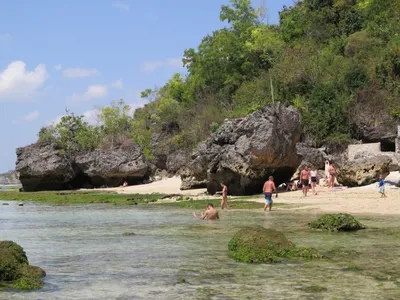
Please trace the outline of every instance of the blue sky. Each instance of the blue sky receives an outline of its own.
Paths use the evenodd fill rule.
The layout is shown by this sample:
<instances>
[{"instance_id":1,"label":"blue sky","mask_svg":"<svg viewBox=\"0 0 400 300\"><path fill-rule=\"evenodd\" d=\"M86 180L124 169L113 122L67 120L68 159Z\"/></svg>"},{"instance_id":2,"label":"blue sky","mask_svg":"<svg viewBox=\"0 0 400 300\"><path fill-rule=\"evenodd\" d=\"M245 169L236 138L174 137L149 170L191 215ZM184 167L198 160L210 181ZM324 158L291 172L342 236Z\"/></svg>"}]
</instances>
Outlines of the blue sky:
<instances>
[{"instance_id":1,"label":"blue sky","mask_svg":"<svg viewBox=\"0 0 400 300\"><path fill-rule=\"evenodd\" d=\"M197 46L205 35L224 26L219 20L220 5L229 4L229 0L204 0L200 1L176 0L95 0L73 0L65 1L43 0L31 1L25 0L0 1L0 129L1 135L0 158L0 172L15 168L15 148L36 142L38 129L61 117L66 108L78 114L86 114L88 121L93 121L92 112L95 107L101 107L121 98L134 107L144 105L138 94L144 89L163 85L173 73L185 71L181 66L181 58L185 49ZM294 0L266 0L270 23L278 23L278 13L284 5L292 5ZM254 5L259 5L260 0L254 0Z\"/></svg>"}]
</instances>

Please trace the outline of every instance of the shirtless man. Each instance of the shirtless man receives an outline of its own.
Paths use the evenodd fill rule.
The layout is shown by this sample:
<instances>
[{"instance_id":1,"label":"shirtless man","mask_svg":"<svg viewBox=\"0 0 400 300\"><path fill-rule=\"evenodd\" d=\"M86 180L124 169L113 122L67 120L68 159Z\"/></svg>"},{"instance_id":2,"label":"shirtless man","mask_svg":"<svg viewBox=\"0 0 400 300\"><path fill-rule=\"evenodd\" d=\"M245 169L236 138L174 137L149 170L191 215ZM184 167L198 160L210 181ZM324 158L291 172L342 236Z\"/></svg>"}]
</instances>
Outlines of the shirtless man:
<instances>
[{"instance_id":1,"label":"shirtless man","mask_svg":"<svg viewBox=\"0 0 400 300\"><path fill-rule=\"evenodd\" d=\"M309 187L309 183L310 173L306 165L302 171L301 170L300 180L301 178L302 188L303 196L306 197L308 192Z\"/></svg>"},{"instance_id":2,"label":"shirtless man","mask_svg":"<svg viewBox=\"0 0 400 300\"><path fill-rule=\"evenodd\" d=\"M275 184L273 180L273 176L270 176L268 181L265 182L263 188L263 192L265 196L265 200L266 202L264 206L264 211L268 210L266 209L268 208L270 212L272 208L272 202L273 204L272 197L272 193L275 192L276 192L276 197L278 196L277 191Z\"/></svg>"},{"instance_id":3,"label":"shirtless man","mask_svg":"<svg viewBox=\"0 0 400 300\"><path fill-rule=\"evenodd\" d=\"M334 189L336 176L336 170L333 163L332 162L329 166L329 183L328 187L332 190Z\"/></svg>"},{"instance_id":4,"label":"shirtless man","mask_svg":"<svg viewBox=\"0 0 400 300\"><path fill-rule=\"evenodd\" d=\"M224 209L224 206L228 208L230 208L230 206L227 201L227 196L228 190L227 186L223 183L221 183L222 191L221 210L222 209Z\"/></svg>"},{"instance_id":5,"label":"shirtless man","mask_svg":"<svg viewBox=\"0 0 400 300\"><path fill-rule=\"evenodd\" d=\"M209 220L219 219L218 211L215 209L212 203L210 203L207 205L207 209L198 217L194 211L193 213L193 217L203 219L203 220L207 218Z\"/></svg>"}]
</instances>

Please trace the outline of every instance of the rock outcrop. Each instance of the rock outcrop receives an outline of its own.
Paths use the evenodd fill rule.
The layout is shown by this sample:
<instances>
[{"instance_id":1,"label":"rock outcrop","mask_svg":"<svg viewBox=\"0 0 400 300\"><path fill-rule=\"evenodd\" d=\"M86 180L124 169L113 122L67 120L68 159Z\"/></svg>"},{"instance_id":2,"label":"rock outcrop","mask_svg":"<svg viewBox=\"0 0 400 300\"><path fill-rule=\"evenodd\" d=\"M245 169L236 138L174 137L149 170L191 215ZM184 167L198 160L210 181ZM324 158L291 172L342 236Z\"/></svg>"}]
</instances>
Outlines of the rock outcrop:
<instances>
[{"instance_id":1,"label":"rock outcrop","mask_svg":"<svg viewBox=\"0 0 400 300\"><path fill-rule=\"evenodd\" d=\"M338 182L346 186L353 187L358 186L362 186L370 184L377 182L379 175L383 175L385 178L389 173L392 160L390 157L382 155L372 157L364 158L346 162L341 165L338 175Z\"/></svg>"},{"instance_id":2,"label":"rock outcrop","mask_svg":"<svg viewBox=\"0 0 400 300\"><path fill-rule=\"evenodd\" d=\"M125 147L106 151L102 150L97 150L76 156L75 163L82 176L89 179L88 184L94 187L99 187L104 185L109 186L117 186L122 184L121 180L126 180L131 185L141 183L144 178L148 177L148 171L149 167L140 147L134 144Z\"/></svg>"},{"instance_id":3,"label":"rock outcrop","mask_svg":"<svg viewBox=\"0 0 400 300\"><path fill-rule=\"evenodd\" d=\"M42 278L47 274L40 268L35 266L29 265L28 259L22 247L11 241L0 241L0 287L13 288L13 289L22 290L38 289L43 286L43 282Z\"/></svg>"},{"instance_id":4,"label":"rock outcrop","mask_svg":"<svg viewBox=\"0 0 400 300\"><path fill-rule=\"evenodd\" d=\"M135 184L147 179L149 175L149 167L140 147L135 144L127 145L116 149L106 150L97 150L90 152L74 155L70 155L59 149L53 144L42 145L36 144L17 149L17 156L16 171L19 172L19 177L24 191L57 190L62 190L80 188L89 188L107 186L117 186L126 181L130 184Z\"/></svg>"},{"instance_id":5,"label":"rock outcrop","mask_svg":"<svg viewBox=\"0 0 400 300\"><path fill-rule=\"evenodd\" d=\"M14 171L10 171L2 174L0 174L0 185L16 185L20 184L17 173Z\"/></svg>"},{"instance_id":6,"label":"rock outcrop","mask_svg":"<svg viewBox=\"0 0 400 300\"><path fill-rule=\"evenodd\" d=\"M262 190L262 186L268 176L273 175L277 184L288 181L296 170L301 161L301 157L297 154L296 145L299 141L301 136L300 113L292 107L286 107L280 104L270 104L244 118L225 121L216 133L199 146L196 152L192 155L191 160L181 174L182 184L181 188L185 189L202 186L206 182L208 193L213 194L220 189L220 183L223 182L228 185L229 193L233 195L241 195L258 193Z\"/></svg>"},{"instance_id":7,"label":"rock outcrop","mask_svg":"<svg viewBox=\"0 0 400 300\"><path fill-rule=\"evenodd\" d=\"M79 173L79 171L73 163L73 161L65 152L58 150L54 144L41 145L37 144L33 144L22 148L18 148L16 152L17 155L16 170L20 175L19 177L24 190L25 191L56 190L60 190L72 188L73 181Z\"/></svg>"}]
</instances>

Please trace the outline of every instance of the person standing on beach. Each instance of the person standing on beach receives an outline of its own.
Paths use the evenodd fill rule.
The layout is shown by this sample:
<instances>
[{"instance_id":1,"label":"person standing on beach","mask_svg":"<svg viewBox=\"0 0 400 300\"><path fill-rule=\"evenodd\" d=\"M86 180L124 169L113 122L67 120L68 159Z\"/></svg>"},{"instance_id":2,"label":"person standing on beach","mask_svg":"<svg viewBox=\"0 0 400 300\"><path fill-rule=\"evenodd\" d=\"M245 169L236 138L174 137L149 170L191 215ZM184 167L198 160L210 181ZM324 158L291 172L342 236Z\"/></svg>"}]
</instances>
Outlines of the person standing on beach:
<instances>
[{"instance_id":1,"label":"person standing on beach","mask_svg":"<svg viewBox=\"0 0 400 300\"><path fill-rule=\"evenodd\" d=\"M385 181L382 175L380 175L379 178L378 188L380 195L381 193L381 198L385 198L387 197L385 193Z\"/></svg>"},{"instance_id":2,"label":"person standing on beach","mask_svg":"<svg viewBox=\"0 0 400 300\"><path fill-rule=\"evenodd\" d=\"M329 183L328 187L332 190L334 189L336 176L336 171L335 167L333 163L332 162L329 166Z\"/></svg>"},{"instance_id":3,"label":"person standing on beach","mask_svg":"<svg viewBox=\"0 0 400 300\"><path fill-rule=\"evenodd\" d=\"M310 173L306 165L303 170L301 172L300 176L302 187L303 196L306 197L308 192L309 186Z\"/></svg>"},{"instance_id":4,"label":"person standing on beach","mask_svg":"<svg viewBox=\"0 0 400 300\"><path fill-rule=\"evenodd\" d=\"M264 211L268 210L266 209L268 208L270 212L272 208L272 202L273 204L272 197L272 193L275 192L276 192L276 197L278 197L277 189L276 188L273 178L273 176L269 176L269 180L265 182L263 188L263 192L265 196L265 200L266 202L264 206Z\"/></svg>"},{"instance_id":5,"label":"person standing on beach","mask_svg":"<svg viewBox=\"0 0 400 300\"><path fill-rule=\"evenodd\" d=\"M325 182L327 185L329 189L330 182L329 169L330 164L328 160L326 160L325 163Z\"/></svg>"},{"instance_id":6,"label":"person standing on beach","mask_svg":"<svg viewBox=\"0 0 400 300\"><path fill-rule=\"evenodd\" d=\"M223 183L221 183L222 191L221 210L222 209L224 209L224 206L228 208L230 208L230 206L227 201L228 190L227 186Z\"/></svg>"},{"instance_id":7,"label":"person standing on beach","mask_svg":"<svg viewBox=\"0 0 400 300\"><path fill-rule=\"evenodd\" d=\"M317 181L317 179L318 173L316 168L314 166L310 172L310 174L312 190L313 195L317 195L316 187L318 179Z\"/></svg>"}]
</instances>

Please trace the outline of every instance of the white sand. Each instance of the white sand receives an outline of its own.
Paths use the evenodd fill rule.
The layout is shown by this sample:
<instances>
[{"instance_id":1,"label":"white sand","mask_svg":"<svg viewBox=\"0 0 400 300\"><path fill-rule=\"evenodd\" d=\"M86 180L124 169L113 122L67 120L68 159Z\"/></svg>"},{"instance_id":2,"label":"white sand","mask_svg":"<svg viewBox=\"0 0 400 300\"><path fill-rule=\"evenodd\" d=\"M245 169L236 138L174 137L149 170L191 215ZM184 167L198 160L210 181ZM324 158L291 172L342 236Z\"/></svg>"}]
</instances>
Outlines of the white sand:
<instances>
[{"instance_id":1,"label":"white sand","mask_svg":"<svg viewBox=\"0 0 400 300\"><path fill-rule=\"evenodd\" d=\"M287 208L289 209L304 210L308 212L338 212L358 214L391 215L400 215L400 188L396 188L386 187L387 198L381 198L378 192L375 184L366 187L354 188L331 192L325 187L317 187L318 195L314 196L310 193L307 198L302 198L302 191L280 193L277 199L273 196L273 200L278 203L295 204L295 208ZM205 195L206 189L200 189L184 191L179 190L181 182L179 177L174 177L147 184L124 187L101 189L97 190L112 191L124 194L132 194L136 193L145 194L154 193L191 195L196 199L203 199L211 197ZM264 202L263 195L249 197L248 200ZM230 197L232 200L236 197ZM285 209L284 206L279 209Z\"/></svg>"}]
</instances>

